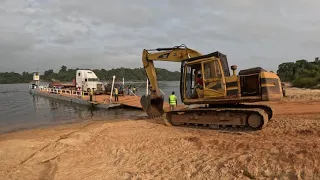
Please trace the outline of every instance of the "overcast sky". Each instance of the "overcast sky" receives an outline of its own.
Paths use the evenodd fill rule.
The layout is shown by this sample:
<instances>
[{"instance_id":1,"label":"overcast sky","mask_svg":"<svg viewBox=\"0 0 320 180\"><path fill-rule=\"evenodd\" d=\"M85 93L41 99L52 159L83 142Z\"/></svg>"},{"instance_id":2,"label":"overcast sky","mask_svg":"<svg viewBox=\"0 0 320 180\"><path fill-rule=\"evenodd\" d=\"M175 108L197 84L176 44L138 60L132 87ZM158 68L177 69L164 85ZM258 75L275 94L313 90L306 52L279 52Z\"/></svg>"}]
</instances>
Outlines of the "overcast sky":
<instances>
[{"instance_id":1,"label":"overcast sky","mask_svg":"<svg viewBox=\"0 0 320 180\"><path fill-rule=\"evenodd\" d=\"M276 70L279 63L301 59L313 60L316 56L320 56L320 0L290 0L285 1L277 0L231 0L218 1L212 0L199 0L195 1L187 0L179 1L123 0L116 1L102 0L0 0L0 63L1 61L0 72L7 71L34 71L37 67L41 72L50 68L57 70L63 65L72 68L103 68L108 69L120 67L142 67L141 56L143 48L173 47L177 45L184 44L205 54L215 51L219 51L227 55L230 65L237 64L239 69L261 66L268 70ZM157 67L162 67L171 70L179 70L179 64L165 62L167 63L156 63Z\"/></svg>"}]
</instances>

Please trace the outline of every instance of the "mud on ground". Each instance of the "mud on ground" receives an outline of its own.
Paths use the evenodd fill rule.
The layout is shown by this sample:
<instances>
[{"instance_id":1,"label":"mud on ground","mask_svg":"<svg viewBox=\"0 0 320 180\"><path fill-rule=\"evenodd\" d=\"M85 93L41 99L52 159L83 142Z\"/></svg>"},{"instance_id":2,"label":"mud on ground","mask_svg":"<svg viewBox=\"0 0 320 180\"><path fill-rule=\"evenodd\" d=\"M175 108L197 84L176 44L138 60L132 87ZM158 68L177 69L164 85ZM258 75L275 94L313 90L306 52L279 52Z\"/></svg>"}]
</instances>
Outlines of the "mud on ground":
<instances>
[{"instance_id":1,"label":"mud on ground","mask_svg":"<svg viewBox=\"0 0 320 180\"><path fill-rule=\"evenodd\" d=\"M282 102L271 104L275 109L275 116L262 131L248 132L226 131L184 128L165 126L161 120L143 120L108 122L94 122L66 125L47 128L16 132L0 135L0 179L115 179L248 179L252 178L261 179L320 179L320 102Z\"/></svg>"}]
</instances>

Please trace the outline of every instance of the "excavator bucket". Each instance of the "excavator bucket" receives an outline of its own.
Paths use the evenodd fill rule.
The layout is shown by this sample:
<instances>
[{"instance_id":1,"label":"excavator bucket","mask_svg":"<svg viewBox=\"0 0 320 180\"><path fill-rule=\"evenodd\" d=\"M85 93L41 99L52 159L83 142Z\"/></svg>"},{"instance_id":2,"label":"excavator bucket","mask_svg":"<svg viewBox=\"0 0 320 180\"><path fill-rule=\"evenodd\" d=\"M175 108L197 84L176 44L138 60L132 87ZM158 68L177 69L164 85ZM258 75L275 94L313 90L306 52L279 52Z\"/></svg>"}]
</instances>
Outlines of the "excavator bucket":
<instances>
[{"instance_id":1,"label":"excavator bucket","mask_svg":"<svg viewBox=\"0 0 320 180\"><path fill-rule=\"evenodd\" d=\"M140 102L141 105L143 109L147 114L150 118L159 117L163 115L164 113L163 105L164 99L162 98L152 99L150 95L146 96L145 95L141 97Z\"/></svg>"}]
</instances>

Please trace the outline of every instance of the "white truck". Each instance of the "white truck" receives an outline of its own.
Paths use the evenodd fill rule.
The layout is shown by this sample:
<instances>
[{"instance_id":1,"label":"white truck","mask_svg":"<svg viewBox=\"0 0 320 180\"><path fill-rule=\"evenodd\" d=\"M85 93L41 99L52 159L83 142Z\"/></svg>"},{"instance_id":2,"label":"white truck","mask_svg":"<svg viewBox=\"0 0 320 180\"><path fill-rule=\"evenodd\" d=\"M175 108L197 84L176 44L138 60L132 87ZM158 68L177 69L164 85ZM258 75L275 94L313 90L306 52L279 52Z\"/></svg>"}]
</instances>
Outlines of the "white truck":
<instances>
[{"instance_id":1,"label":"white truck","mask_svg":"<svg viewBox=\"0 0 320 180\"><path fill-rule=\"evenodd\" d=\"M92 89L94 90L94 94L102 94L104 91L103 83L102 83L93 71L89 70L77 70L76 73L76 87L78 90L79 86L85 92L90 92L91 88Z\"/></svg>"}]
</instances>

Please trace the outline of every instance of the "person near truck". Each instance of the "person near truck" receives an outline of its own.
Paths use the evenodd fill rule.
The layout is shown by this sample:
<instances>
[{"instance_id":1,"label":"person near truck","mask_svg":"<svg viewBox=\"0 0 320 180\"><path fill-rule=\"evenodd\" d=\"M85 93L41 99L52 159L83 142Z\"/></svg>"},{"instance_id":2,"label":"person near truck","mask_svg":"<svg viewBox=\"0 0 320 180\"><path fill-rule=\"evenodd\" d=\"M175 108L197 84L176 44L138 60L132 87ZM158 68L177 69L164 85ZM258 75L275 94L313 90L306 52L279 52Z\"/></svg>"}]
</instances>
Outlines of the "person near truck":
<instances>
[{"instance_id":1,"label":"person near truck","mask_svg":"<svg viewBox=\"0 0 320 180\"><path fill-rule=\"evenodd\" d=\"M118 88L116 86L114 89L114 93L115 101L118 101Z\"/></svg>"},{"instance_id":2,"label":"person near truck","mask_svg":"<svg viewBox=\"0 0 320 180\"><path fill-rule=\"evenodd\" d=\"M177 97L175 96L175 92L173 91L171 95L169 97L169 103L171 112L173 109L174 111L174 109L177 105Z\"/></svg>"},{"instance_id":3,"label":"person near truck","mask_svg":"<svg viewBox=\"0 0 320 180\"><path fill-rule=\"evenodd\" d=\"M90 88L89 97L90 95L90 101L92 101L93 93L94 93L93 89Z\"/></svg>"},{"instance_id":4,"label":"person near truck","mask_svg":"<svg viewBox=\"0 0 320 180\"><path fill-rule=\"evenodd\" d=\"M77 92L78 98L81 98L81 90L79 86L77 89Z\"/></svg>"}]
</instances>

